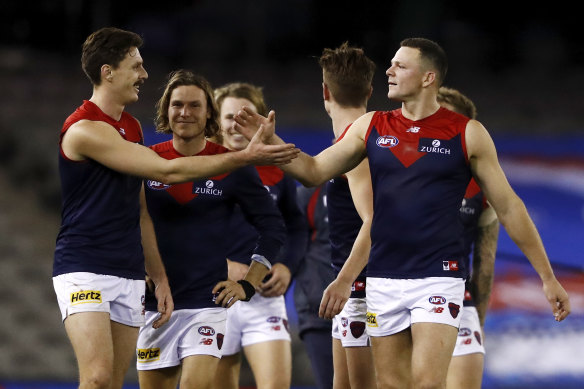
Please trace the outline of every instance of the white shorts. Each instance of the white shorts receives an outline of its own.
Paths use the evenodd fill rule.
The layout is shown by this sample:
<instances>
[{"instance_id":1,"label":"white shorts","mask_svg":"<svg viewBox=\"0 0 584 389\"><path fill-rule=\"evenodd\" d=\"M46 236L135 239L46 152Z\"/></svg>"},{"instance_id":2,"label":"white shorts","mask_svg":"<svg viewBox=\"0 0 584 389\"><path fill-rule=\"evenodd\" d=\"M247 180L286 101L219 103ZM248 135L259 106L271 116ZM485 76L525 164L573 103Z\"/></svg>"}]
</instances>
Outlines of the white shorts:
<instances>
[{"instance_id":1,"label":"white shorts","mask_svg":"<svg viewBox=\"0 0 584 389\"><path fill-rule=\"evenodd\" d=\"M238 301L231 307L227 311L227 317L226 334L224 344L222 351L222 355L233 355L239 352L241 348L252 344L269 341L280 340L291 340L288 327L288 322L284 296L272 297L264 297L256 293L249 302Z\"/></svg>"},{"instance_id":2,"label":"white shorts","mask_svg":"<svg viewBox=\"0 0 584 389\"><path fill-rule=\"evenodd\" d=\"M369 337L366 332L366 323L367 307L366 298L349 298L340 313L334 317L332 325L332 337L340 340L343 347L364 347L369 346Z\"/></svg>"},{"instance_id":3,"label":"white shorts","mask_svg":"<svg viewBox=\"0 0 584 389\"><path fill-rule=\"evenodd\" d=\"M459 328L463 304L465 286L463 279L446 277L432 277L417 279L398 279L367 277L367 331L370 336L385 336L394 334L406 329L415 323L424 322L447 324Z\"/></svg>"},{"instance_id":4,"label":"white shorts","mask_svg":"<svg viewBox=\"0 0 584 389\"><path fill-rule=\"evenodd\" d=\"M53 283L63 321L70 315L82 312L108 312L111 320L128 326L141 327L144 323L145 280L137 280L121 278L116 276L98 274L86 272L75 272L60 275L53 277Z\"/></svg>"},{"instance_id":5,"label":"white shorts","mask_svg":"<svg viewBox=\"0 0 584 389\"><path fill-rule=\"evenodd\" d=\"M182 359L194 355L208 355L220 358L224 338L227 314L225 308L204 308L200 309L185 309L173 311L169 321L158 329L152 328L152 324L159 316L158 312L146 311L146 323L140 330L136 348L137 370L149 370L165 368L180 365Z\"/></svg>"},{"instance_id":6,"label":"white shorts","mask_svg":"<svg viewBox=\"0 0 584 389\"><path fill-rule=\"evenodd\" d=\"M452 356L461 356L476 353L480 353L485 354L485 351L478 313L475 307L471 306L468 306L463 308L456 345Z\"/></svg>"}]
</instances>

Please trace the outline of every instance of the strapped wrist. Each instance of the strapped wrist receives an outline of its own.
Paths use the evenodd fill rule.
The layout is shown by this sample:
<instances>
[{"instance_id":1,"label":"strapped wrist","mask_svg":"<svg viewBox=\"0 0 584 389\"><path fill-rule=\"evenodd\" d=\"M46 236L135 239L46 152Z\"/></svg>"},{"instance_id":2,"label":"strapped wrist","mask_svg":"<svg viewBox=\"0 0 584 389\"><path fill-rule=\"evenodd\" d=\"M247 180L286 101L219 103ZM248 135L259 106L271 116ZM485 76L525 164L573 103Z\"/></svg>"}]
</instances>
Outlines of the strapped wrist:
<instances>
[{"instance_id":1,"label":"strapped wrist","mask_svg":"<svg viewBox=\"0 0 584 389\"><path fill-rule=\"evenodd\" d=\"M255 288L249 281L242 279L243 280L238 280L237 283L238 283L242 286L246 296L244 300L241 301L250 301L250 299L254 296L255 292Z\"/></svg>"}]
</instances>

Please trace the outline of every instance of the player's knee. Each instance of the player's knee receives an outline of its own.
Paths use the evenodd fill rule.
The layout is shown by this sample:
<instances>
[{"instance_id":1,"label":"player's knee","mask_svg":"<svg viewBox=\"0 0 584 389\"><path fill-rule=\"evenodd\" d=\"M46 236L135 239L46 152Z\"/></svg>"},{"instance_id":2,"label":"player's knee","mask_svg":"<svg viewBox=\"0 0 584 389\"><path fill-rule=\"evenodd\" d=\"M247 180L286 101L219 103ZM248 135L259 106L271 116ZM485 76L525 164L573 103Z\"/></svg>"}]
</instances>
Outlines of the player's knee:
<instances>
[{"instance_id":1,"label":"player's knee","mask_svg":"<svg viewBox=\"0 0 584 389\"><path fill-rule=\"evenodd\" d=\"M80 377L80 389L110 389L113 379L111 372L103 371L95 371L88 375L84 377Z\"/></svg>"},{"instance_id":2,"label":"player's knee","mask_svg":"<svg viewBox=\"0 0 584 389\"><path fill-rule=\"evenodd\" d=\"M413 386L412 384L413 389L441 389L445 387L445 383L440 380L439 380L434 377L422 378L418 377L417 379L414 379Z\"/></svg>"}]
</instances>

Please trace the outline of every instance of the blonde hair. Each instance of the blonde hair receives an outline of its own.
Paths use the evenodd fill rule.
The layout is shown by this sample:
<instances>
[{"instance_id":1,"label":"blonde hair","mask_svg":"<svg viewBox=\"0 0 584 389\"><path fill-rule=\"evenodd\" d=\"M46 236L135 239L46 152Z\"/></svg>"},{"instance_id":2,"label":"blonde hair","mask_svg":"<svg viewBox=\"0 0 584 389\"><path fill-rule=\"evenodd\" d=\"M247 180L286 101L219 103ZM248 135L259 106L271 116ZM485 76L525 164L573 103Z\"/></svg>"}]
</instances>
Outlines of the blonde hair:
<instances>
[{"instance_id":1,"label":"blonde hair","mask_svg":"<svg viewBox=\"0 0 584 389\"><path fill-rule=\"evenodd\" d=\"M477 110L475 105L472 100L463 94L458 90L446 87L440 87L438 92L437 99L438 103L444 103L448 104L453 107L455 112L459 113L468 117L471 119L476 119L477 115Z\"/></svg>"}]
</instances>

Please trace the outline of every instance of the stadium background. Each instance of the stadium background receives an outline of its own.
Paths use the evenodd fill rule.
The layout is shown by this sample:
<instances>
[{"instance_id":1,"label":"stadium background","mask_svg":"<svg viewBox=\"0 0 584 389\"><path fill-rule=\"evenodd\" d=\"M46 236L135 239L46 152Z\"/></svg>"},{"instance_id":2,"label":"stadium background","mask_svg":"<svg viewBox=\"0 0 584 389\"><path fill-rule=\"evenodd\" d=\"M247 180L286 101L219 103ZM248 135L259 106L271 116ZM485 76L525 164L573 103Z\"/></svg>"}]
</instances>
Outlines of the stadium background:
<instances>
[{"instance_id":1,"label":"stadium background","mask_svg":"<svg viewBox=\"0 0 584 389\"><path fill-rule=\"evenodd\" d=\"M378 66L370 109L389 109L398 107L387 100L385 70L402 37L423 36L439 41L449 55L450 67L446 85L459 89L476 102L480 119L493 135L503 167L514 189L523 198L541 234L555 268L570 293L573 313L563 324L554 323L536 277L503 229L500 236L493 296L486 326L487 355L484 388L578 388L584 386L584 283L582 253L584 249L584 102L584 49L577 14L564 7L539 7L529 2L504 2L474 3L440 0L364 2L300 0L278 1L185 0L147 5L137 1L101 1L73 0L22 2L10 0L0 3L3 22L0 26L0 187L0 250L2 254L0 278L0 389L69 388L76 379L75 361L61 324L50 279L52 252L59 221L59 183L56 169L57 133L66 115L92 94L90 86L80 68L80 47L87 34L109 24L136 31L146 39L142 53L150 78L141 90L140 101L127 109L141 120L149 142L159 139L152 132L153 109L169 70L185 67L205 75L214 86L237 80L263 85L268 105L276 110L280 134L313 155L331 143L329 121L322 107L321 76L316 60L324 47L335 47L344 41L363 47ZM293 328L294 386L310 388L313 383L308 360ZM128 385L135 385L135 369L128 373ZM245 370L241 385L253 384ZM292 325L296 315L289 304Z\"/></svg>"}]
</instances>

